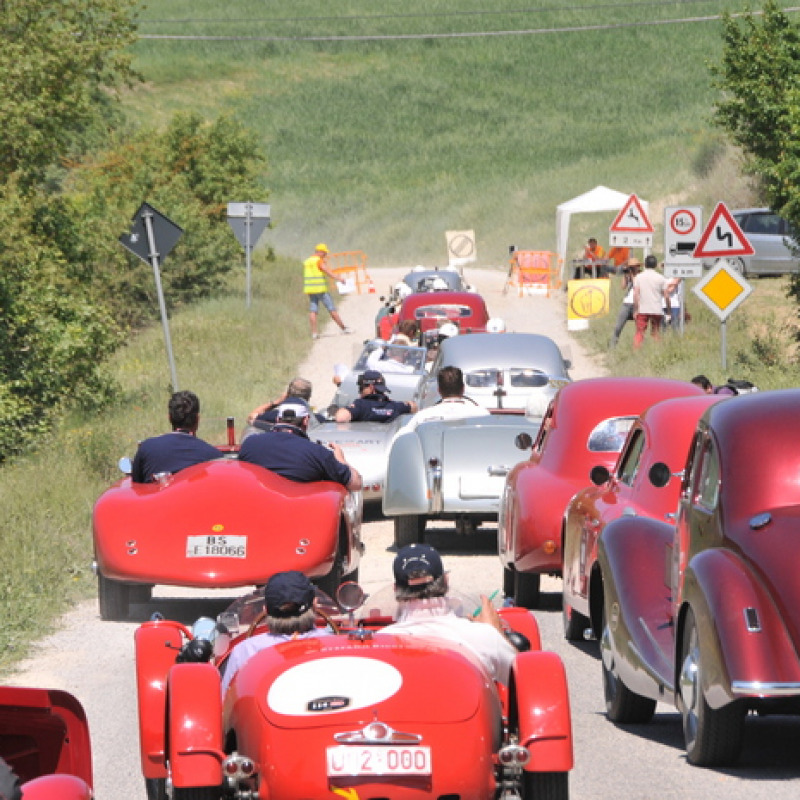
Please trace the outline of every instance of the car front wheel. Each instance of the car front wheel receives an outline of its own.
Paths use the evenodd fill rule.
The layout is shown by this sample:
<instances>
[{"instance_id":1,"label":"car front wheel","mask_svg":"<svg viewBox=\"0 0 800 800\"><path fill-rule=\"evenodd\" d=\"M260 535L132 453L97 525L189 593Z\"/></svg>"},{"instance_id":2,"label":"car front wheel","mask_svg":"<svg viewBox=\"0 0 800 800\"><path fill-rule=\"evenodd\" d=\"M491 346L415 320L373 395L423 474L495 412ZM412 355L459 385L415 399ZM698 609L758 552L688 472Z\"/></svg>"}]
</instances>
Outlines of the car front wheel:
<instances>
[{"instance_id":1,"label":"car front wheel","mask_svg":"<svg viewBox=\"0 0 800 800\"><path fill-rule=\"evenodd\" d=\"M743 741L745 710L740 702L730 703L718 709L711 708L706 701L702 686L703 667L699 636L693 613L689 610L684 629L679 687L681 701L683 726L688 761L696 766L712 767L729 765L737 762Z\"/></svg>"}]
</instances>

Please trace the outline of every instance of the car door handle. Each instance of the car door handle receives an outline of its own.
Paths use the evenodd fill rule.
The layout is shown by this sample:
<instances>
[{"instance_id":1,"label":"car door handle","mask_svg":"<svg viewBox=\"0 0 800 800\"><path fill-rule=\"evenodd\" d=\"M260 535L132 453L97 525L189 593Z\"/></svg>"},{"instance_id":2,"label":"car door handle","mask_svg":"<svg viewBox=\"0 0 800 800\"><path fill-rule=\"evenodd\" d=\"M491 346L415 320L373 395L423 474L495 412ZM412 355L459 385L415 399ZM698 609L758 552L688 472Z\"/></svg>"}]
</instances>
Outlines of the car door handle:
<instances>
[{"instance_id":1,"label":"car door handle","mask_svg":"<svg viewBox=\"0 0 800 800\"><path fill-rule=\"evenodd\" d=\"M505 476L509 473L511 468L505 465L490 465L487 469L488 474L491 476Z\"/></svg>"}]
</instances>

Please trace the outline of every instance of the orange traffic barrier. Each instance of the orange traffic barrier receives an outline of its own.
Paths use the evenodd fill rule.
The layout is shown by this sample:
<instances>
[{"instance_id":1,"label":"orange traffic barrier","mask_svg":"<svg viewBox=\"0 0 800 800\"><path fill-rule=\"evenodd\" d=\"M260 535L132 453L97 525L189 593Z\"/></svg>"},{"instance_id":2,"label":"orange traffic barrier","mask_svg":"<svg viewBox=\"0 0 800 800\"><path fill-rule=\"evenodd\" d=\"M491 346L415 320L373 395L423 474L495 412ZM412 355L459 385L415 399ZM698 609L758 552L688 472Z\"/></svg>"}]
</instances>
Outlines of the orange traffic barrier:
<instances>
[{"instance_id":1,"label":"orange traffic barrier","mask_svg":"<svg viewBox=\"0 0 800 800\"><path fill-rule=\"evenodd\" d=\"M510 267L504 290L504 294L511 285L517 287L519 296L536 293L542 293L549 297L551 292L561 286L559 260L557 254L549 251L533 251L521 250L513 253L510 262Z\"/></svg>"},{"instance_id":2,"label":"orange traffic barrier","mask_svg":"<svg viewBox=\"0 0 800 800\"><path fill-rule=\"evenodd\" d=\"M367 255L362 251L347 251L345 252L331 253L328 257L328 265L337 277L337 280L340 284L340 294L355 291L360 294L365 292L376 293L375 285L367 270Z\"/></svg>"}]
</instances>

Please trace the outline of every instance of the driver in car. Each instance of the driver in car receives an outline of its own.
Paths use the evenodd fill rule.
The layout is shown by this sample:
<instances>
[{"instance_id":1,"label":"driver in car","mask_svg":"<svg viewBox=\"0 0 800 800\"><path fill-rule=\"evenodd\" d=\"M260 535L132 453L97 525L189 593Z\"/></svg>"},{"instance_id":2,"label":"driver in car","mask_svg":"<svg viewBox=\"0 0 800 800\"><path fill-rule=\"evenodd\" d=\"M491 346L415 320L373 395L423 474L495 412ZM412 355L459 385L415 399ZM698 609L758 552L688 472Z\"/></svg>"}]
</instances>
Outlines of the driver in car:
<instances>
[{"instance_id":1,"label":"driver in car","mask_svg":"<svg viewBox=\"0 0 800 800\"><path fill-rule=\"evenodd\" d=\"M222 666L223 677L221 687L224 696L236 672L256 653L271 646L295 639L319 637L332 632L329 628L316 626L316 618L314 606L315 590L310 580L300 571L287 571L274 574L267 582L264 591L266 632L243 639L235 645Z\"/></svg>"},{"instance_id":2,"label":"driver in car","mask_svg":"<svg viewBox=\"0 0 800 800\"><path fill-rule=\"evenodd\" d=\"M367 370L358 376L359 397L347 406L337 410L335 416L335 422L376 422L387 423L404 414L413 414L418 410L416 402L393 401L386 396L390 391L386 385L385 379L382 373L376 370Z\"/></svg>"},{"instance_id":3,"label":"driver in car","mask_svg":"<svg viewBox=\"0 0 800 800\"><path fill-rule=\"evenodd\" d=\"M440 638L444 639L456 649L466 649L479 659L493 679L507 685L512 664L517 651L504 635L501 620L488 598L482 595L480 612L473 619L457 616L448 600L448 581L439 552L429 545L415 543L402 548L394 559L395 598L398 604L397 621L383 628L381 633Z\"/></svg>"}]
</instances>

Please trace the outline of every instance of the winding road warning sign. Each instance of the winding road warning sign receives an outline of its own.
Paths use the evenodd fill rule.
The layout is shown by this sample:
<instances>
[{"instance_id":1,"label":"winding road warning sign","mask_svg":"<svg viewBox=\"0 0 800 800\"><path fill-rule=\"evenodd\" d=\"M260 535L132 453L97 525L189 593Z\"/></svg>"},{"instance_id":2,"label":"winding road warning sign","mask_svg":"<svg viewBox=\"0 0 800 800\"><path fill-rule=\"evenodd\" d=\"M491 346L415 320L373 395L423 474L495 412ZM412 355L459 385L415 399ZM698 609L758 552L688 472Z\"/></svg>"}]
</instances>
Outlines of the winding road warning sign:
<instances>
[{"instance_id":1,"label":"winding road warning sign","mask_svg":"<svg viewBox=\"0 0 800 800\"><path fill-rule=\"evenodd\" d=\"M732 256L745 256L754 254L754 250L751 244L723 202L719 202L714 210L693 254L693 258L724 258Z\"/></svg>"}]
</instances>

